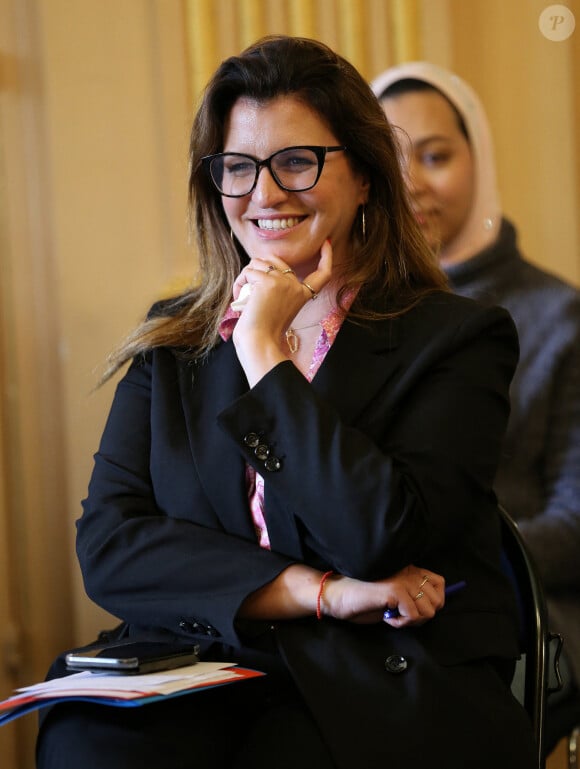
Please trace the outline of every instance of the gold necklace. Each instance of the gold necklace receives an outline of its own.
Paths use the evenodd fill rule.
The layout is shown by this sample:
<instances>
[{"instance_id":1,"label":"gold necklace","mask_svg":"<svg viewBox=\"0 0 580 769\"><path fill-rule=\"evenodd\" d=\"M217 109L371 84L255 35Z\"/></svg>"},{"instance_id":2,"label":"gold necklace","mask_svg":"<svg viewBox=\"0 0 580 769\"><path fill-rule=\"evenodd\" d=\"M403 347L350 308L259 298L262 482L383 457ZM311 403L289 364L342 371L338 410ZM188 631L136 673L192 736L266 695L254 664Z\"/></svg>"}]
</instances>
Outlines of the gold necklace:
<instances>
[{"instance_id":1,"label":"gold necklace","mask_svg":"<svg viewBox=\"0 0 580 769\"><path fill-rule=\"evenodd\" d=\"M310 328L320 325L320 322L314 323L297 328L290 327L286 330L285 335L286 340L289 350L291 354L295 354L298 350L300 345L300 340L296 332Z\"/></svg>"}]
</instances>

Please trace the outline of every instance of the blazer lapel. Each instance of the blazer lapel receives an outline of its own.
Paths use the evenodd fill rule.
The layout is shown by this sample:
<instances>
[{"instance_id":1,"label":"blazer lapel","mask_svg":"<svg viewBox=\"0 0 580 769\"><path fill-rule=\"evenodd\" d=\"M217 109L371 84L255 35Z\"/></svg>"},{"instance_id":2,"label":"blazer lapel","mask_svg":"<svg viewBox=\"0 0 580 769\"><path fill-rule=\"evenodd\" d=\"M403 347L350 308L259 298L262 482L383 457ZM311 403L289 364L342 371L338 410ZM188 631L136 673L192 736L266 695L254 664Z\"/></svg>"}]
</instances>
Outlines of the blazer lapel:
<instances>
[{"instance_id":1,"label":"blazer lapel","mask_svg":"<svg viewBox=\"0 0 580 769\"><path fill-rule=\"evenodd\" d=\"M395 320L374 321L370 324L362 325L346 320L312 383L317 392L333 405L346 423L351 424L361 415L388 378L395 376L399 368L397 364L398 356L390 354L398 347L399 321Z\"/></svg>"},{"instance_id":2,"label":"blazer lapel","mask_svg":"<svg viewBox=\"0 0 580 769\"><path fill-rule=\"evenodd\" d=\"M394 361L398 356L392 352L397 346L397 323L389 321L373 321L371 329L346 321L341 328L334 343L313 380L312 387L328 402L333 406L346 424L364 424L364 411L374 401L377 394L384 387L385 381L396 374L400 367ZM272 548L300 561L304 558L302 541L293 517L288 515L284 501L270 494L266 477L265 496L266 517ZM325 566L322 562L320 568Z\"/></svg>"},{"instance_id":3,"label":"blazer lapel","mask_svg":"<svg viewBox=\"0 0 580 769\"><path fill-rule=\"evenodd\" d=\"M227 530L247 539L256 539L248 507L245 474L245 463L236 448L217 426L217 415L248 388L244 373L237 359L233 342L219 344L211 353L207 362L199 361L192 365L184 363L180 367L180 388L191 449L201 482L216 514ZM230 482L237 477L238 483ZM228 482L223 481L227 475Z\"/></svg>"}]
</instances>

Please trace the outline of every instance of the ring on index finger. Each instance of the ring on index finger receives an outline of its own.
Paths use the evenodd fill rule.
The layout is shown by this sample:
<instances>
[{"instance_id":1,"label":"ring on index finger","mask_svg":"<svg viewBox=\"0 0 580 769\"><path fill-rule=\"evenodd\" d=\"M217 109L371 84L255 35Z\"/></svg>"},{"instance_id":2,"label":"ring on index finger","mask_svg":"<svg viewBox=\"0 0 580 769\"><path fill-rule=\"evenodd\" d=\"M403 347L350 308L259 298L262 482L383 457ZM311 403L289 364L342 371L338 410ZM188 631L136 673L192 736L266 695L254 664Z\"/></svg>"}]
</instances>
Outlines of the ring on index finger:
<instances>
[{"instance_id":1,"label":"ring on index finger","mask_svg":"<svg viewBox=\"0 0 580 769\"><path fill-rule=\"evenodd\" d=\"M281 274L295 274L295 272L293 269L289 268L288 268L281 271Z\"/></svg>"}]
</instances>

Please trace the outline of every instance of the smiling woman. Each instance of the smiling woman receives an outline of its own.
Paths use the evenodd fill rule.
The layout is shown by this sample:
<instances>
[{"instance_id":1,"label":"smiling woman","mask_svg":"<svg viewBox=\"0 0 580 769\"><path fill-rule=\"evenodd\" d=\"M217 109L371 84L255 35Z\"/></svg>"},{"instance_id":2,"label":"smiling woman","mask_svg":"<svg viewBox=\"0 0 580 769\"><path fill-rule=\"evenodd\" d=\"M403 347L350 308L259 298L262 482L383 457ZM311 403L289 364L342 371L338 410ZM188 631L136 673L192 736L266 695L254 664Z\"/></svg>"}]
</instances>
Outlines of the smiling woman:
<instances>
[{"instance_id":1,"label":"smiling woman","mask_svg":"<svg viewBox=\"0 0 580 769\"><path fill-rule=\"evenodd\" d=\"M516 603L501 567L497 503L491 489L508 414L509 388L517 357L517 340L511 318L501 308L485 308L450 293L408 204L396 144L383 111L365 80L347 61L316 40L273 36L222 62L208 84L191 131L189 183L192 223L204 274L196 289L156 305L111 361L111 370L133 358L116 391L77 528L77 551L88 596L123 622L123 636L140 640L181 640L199 645L202 659L239 663L268 673L250 681L114 714L86 703L52 708L43 720L38 741L38 769L173 769L207 763L218 769L337 769L420 766L428 743L432 769L531 769L533 736L526 714L510 693L510 681L518 646ZM446 596L446 582L465 587ZM50 675L64 672L58 659Z\"/></svg>"}]
</instances>

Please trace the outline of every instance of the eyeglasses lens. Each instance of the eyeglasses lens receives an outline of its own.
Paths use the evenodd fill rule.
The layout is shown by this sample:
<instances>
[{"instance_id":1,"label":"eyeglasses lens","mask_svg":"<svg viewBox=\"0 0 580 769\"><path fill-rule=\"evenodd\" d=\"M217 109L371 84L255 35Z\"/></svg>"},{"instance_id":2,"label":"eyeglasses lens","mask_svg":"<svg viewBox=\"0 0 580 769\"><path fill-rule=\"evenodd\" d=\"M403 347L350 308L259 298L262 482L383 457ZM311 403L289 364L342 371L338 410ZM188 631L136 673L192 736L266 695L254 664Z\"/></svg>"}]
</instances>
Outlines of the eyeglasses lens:
<instances>
[{"instance_id":1,"label":"eyeglasses lens","mask_svg":"<svg viewBox=\"0 0 580 769\"><path fill-rule=\"evenodd\" d=\"M269 160L259 162L248 156L227 153L213 159L210 166L212 179L221 193L230 196L243 196L251 192L255 184L259 170L262 165L267 165L276 181L282 188L293 191L302 191L310 188L315 185L319 175L319 159L316 153L310 149L298 148L289 148L276 153Z\"/></svg>"}]
</instances>

